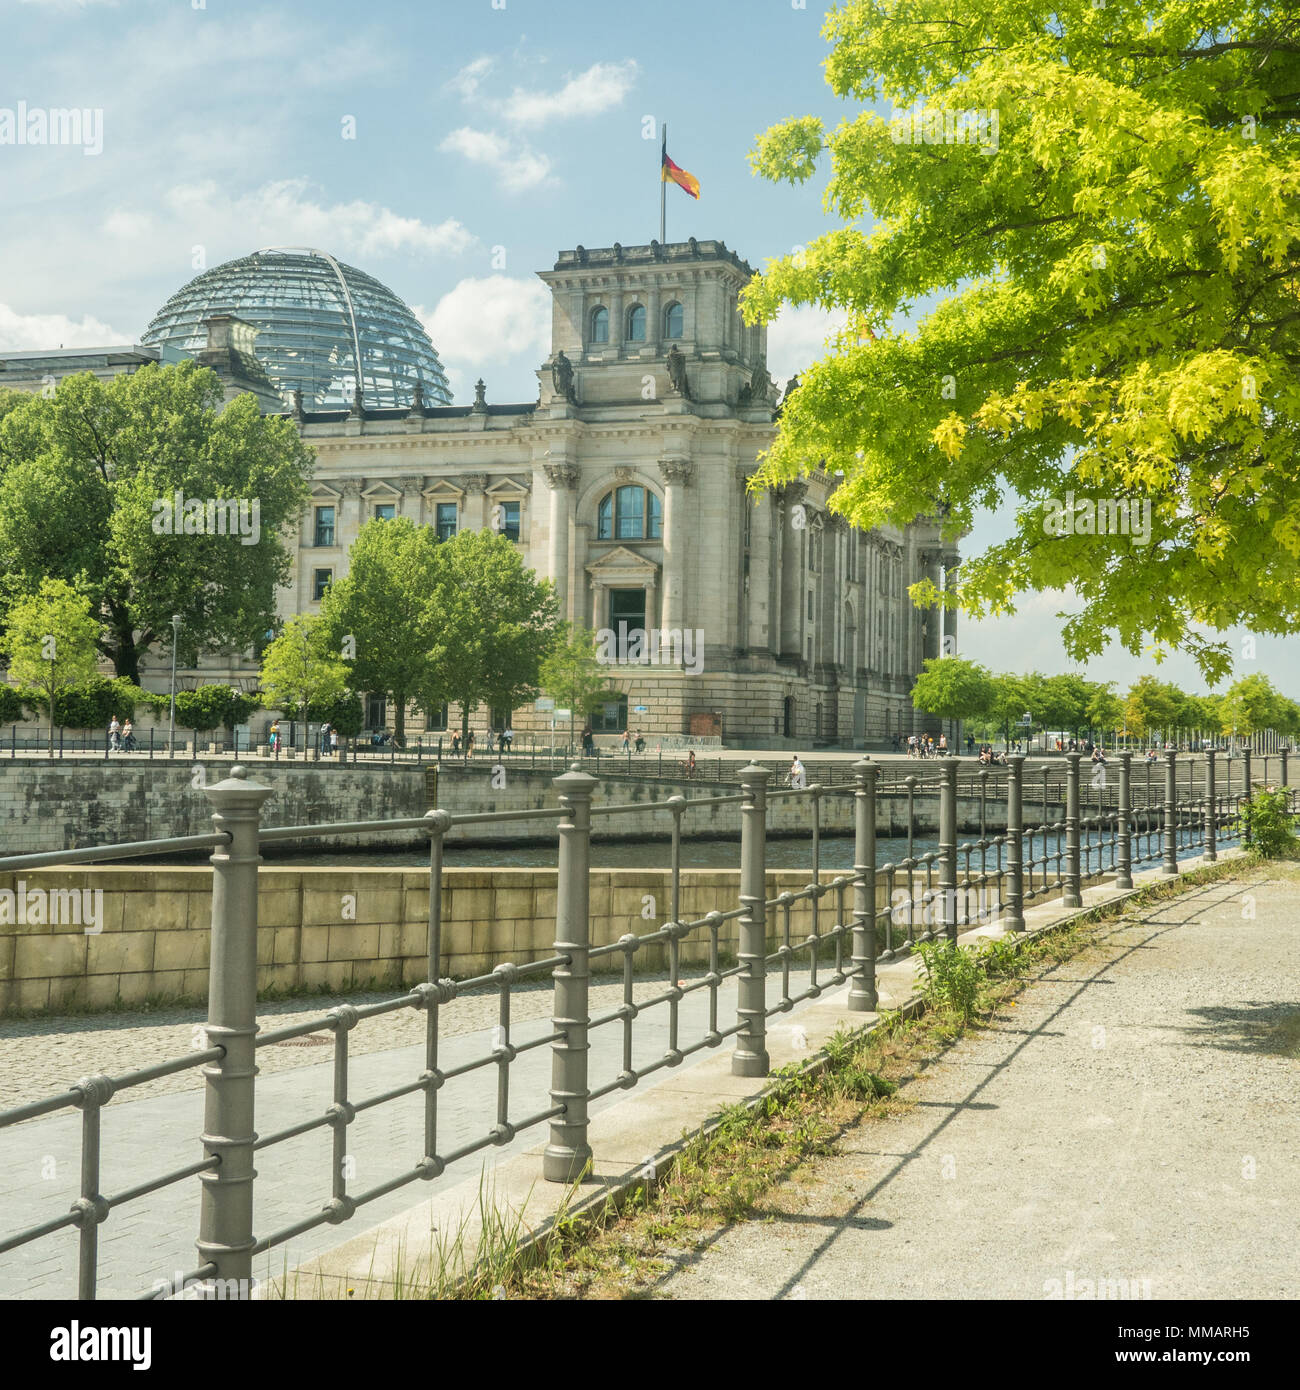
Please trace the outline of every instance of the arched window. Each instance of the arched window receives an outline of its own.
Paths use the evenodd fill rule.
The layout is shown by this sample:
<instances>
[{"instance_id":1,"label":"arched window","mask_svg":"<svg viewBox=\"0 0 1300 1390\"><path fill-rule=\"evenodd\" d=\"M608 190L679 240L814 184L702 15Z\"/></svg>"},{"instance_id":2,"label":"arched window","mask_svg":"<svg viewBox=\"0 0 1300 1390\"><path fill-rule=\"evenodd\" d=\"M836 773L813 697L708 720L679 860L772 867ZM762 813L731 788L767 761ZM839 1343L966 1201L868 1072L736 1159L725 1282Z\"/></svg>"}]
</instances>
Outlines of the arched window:
<instances>
[{"instance_id":1,"label":"arched window","mask_svg":"<svg viewBox=\"0 0 1300 1390\"><path fill-rule=\"evenodd\" d=\"M635 305L629 310L627 318L627 340L633 342L644 342L646 338L646 311L643 305Z\"/></svg>"},{"instance_id":2,"label":"arched window","mask_svg":"<svg viewBox=\"0 0 1300 1390\"><path fill-rule=\"evenodd\" d=\"M594 344L603 344L609 342L609 313L605 307L597 307L592 311L590 319L590 336L589 341Z\"/></svg>"},{"instance_id":3,"label":"arched window","mask_svg":"<svg viewBox=\"0 0 1300 1390\"><path fill-rule=\"evenodd\" d=\"M663 336L667 339L682 339L684 332L684 309L681 303L671 303L664 312L664 321Z\"/></svg>"},{"instance_id":4,"label":"arched window","mask_svg":"<svg viewBox=\"0 0 1300 1390\"><path fill-rule=\"evenodd\" d=\"M624 485L606 494L600 501L597 508L597 540L625 540L660 539L662 535L662 502L658 495L648 489L635 485Z\"/></svg>"}]
</instances>

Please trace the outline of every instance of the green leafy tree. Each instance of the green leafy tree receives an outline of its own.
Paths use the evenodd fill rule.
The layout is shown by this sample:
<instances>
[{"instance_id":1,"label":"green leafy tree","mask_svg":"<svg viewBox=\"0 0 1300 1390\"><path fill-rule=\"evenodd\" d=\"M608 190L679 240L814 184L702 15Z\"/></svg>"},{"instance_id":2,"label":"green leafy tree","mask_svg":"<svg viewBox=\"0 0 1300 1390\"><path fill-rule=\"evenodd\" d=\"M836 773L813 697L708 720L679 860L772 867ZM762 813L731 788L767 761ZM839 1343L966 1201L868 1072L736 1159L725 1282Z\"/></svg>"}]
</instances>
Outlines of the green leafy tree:
<instances>
[{"instance_id":1,"label":"green leafy tree","mask_svg":"<svg viewBox=\"0 0 1300 1390\"><path fill-rule=\"evenodd\" d=\"M345 687L360 692L386 695L393 707L395 737L404 742L406 708L412 701L432 707L447 700L439 685L442 669L432 655L438 629L438 609L432 599L444 567L435 535L429 527L417 527L409 517L367 522L350 550L348 574L334 582L326 592L321 611L323 641L332 653L347 662Z\"/></svg>"},{"instance_id":2,"label":"green leafy tree","mask_svg":"<svg viewBox=\"0 0 1300 1390\"><path fill-rule=\"evenodd\" d=\"M467 734L470 710L482 702L495 709L512 710L537 694L543 660L555 642L557 603L552 585L525 566L516 546L500 533L486 530L461 533L437 546L437 580L430 603L436 626L431 652L436 675L421 697L426 710L454 700L462 710L462 735Z\"/></svg>"},{"instance_id":3,"label":"green leafy tree","mask_svg":"<svg viewBox=\"0 0 1300 1390\"><path fill-rule=\"evenodd\" d=\"M1219 710L1224 732L1248 737L1286 722L1289 712L1286 708L1287 702L1276 689L1269 678L1261 672L1241 678L1227 688L1222 697Z\"/></svg>"},{"instance_id":4,"label":"green leafy tree","mask_svg":"<svg viewBox=\"0 0 1300 1390\"><path fill-rule=\"evenodd\" d=\"M350 672L340 656L329 625L323 616L299 614L289 619L280 635L272 641L263 654L260 681L264 706L291 711L306 707L308 718L314 707L330 705L346 694Z\"/></svg>"},{"instance_id":5,"label":"green leafy tree","mask_svg":"<svg viewBox=\"0 0 1300 1390\"><path fill-rule=\"evenodd\" d=\"M1013 726L1019 731L1030 732L1034 726L1030 679L1014 674L997 674L990 677L992 697L984 729L986 733L992 729L1002 733L1005 745L1010 748ZM1027 731L1022 723L1023 715L1031 713L1031 723Z\"/></svg>"},{"instance_id":6,"label":"green leafy tree","mask_svg":"<svg viewBox=\"0 0 1300 1390\"><path fill-rule=\"evenodd\" d=\"M994 702L993 681L987 669L975 662L953 656L926 659L923 670L916 679L911 694L914 707L946 720L971 720L988 713Z\"/></svg>"},{"instance_id":7,"label":"green leafy tree","mask_svg":"<svg viewBox=\"0 0 1300 1390\"><path fill-rule=\"evenodd\" d=\"M90 600L61 579L44 579L36 593L20 598L10 609L8 629L0 640L0 649L7 655L10 675L16 681L42 692L49 715L49 753L53 754L56 703L61 694L96 675L96 648L97 624L91 612Z\"/></svg>"},{"instance_id":8,"label":"green leafy tree","mask_svg":"<svg viewBox=\"0 0 1300 1390\"><path fill-rule=\"evenodd\" d=\"M23 697L21 692L11 685L4 683L0 683L0 724L17 723L23 716Z\"/></svg>"},{"instance_id":9,"label":"green leafy tree","mask_svg":"<svg viewBox=\"0 0 1300 1390\"><path fill-rule=\"evenodd\" d=\"M289 543L308 495L311 456L290 420L262 416L252 395L241 395L222 410L222 386L215 373L187 361L101 380L88 373L66 378L52 397L28 396L0 418L0 621L17 596L33 592L46 575L75 583L89 595L98 624L97 648L113 662L118 674L138 683L139 659L154 643L171 640L171 615L182 616L180 660L191 665L201 653L248 649L275 620L275 590L290 577ZM212 534L206 506L208 499L236 502L245 505L245 534ZM179 521L171 515L178 491L183 502ZM221 524L229 531L230 512L222 512Z\"/></svg>"},{"instance_id":10,"label":"green leafy tree","mask_svg":"<svg viewBox=\"0 0 1300 1390\"><path fill-rule=\"evenodd\" d=\"M556 642L541 664L539 682L541 690L559 706L571 710L569 725L569 747L572 751L574 727L580 719L584 719L602 703L619 694L611 685L607 666L599 660L596 635L592 629L567 623L559 624Z\"/></svg>"},{"instance_id":11,"label":"green leafy tree","mask_svg":"<svg viewBox=\"0 0 1300 1390\"><path fill-rule=\"evenodd\" d=\"M1125 719L1128 730L1140 738L1148 738L1157 733L1168 735L1175 727L1183 696L1175 687L1152 676L1142 676L1130 688L1125 701Z\"/></svg>"},{"instance_id":12,"label":"green leafy tree","mask_svg":"<svg viewBox=\"0 0 1300 1390\"><path fill-rule=\"evenodd\" d=\"M848 327L802 377L754 485L767 488L819 468L845 477L830 506L866 528L940 513L953 538L1008 497L1018 506L1016 535L961 564L957 598L971 614L1012 612L1017 594L1072 588L1083 607L1061 629L1068 654L1080 662L1100 654L1113 637L1134 654L1148 645L1188 650L1211 681L1228 672L1228 644L1194 625L1291 634L1300 616L1300 221L1294 211L1300 176L1300 32L1295 8L1261 0L1060 0L1047 10L1008 0L956 8L947 0L845 0L827 16L827 83L856 109L833 131L813 116L790 119L761 136L751 161L763 177L802 184L829 154L825 207L843 224L769 267L745 291L746 320L771 322L786 305L815 305L848 315ZM1080 499L1125 504L1130 534L1049 534L1071 491ZM912 587L918 603L937 601L929 581ZM905 316L939 296L911 325Z\"/></svg>"},{"instance_id":13,"label":"green leafy tree","mask_svg":"<svg viewBox=\"0 0 1300 1390\"><path fill-rule=\"evenodd\" d=\"M1115 691L1114 682L1091 683L1086 708L1086 717L1089 727L1101 734L1114 734L1124 726L1124 703Z\"/></svg>"}]
</instances>

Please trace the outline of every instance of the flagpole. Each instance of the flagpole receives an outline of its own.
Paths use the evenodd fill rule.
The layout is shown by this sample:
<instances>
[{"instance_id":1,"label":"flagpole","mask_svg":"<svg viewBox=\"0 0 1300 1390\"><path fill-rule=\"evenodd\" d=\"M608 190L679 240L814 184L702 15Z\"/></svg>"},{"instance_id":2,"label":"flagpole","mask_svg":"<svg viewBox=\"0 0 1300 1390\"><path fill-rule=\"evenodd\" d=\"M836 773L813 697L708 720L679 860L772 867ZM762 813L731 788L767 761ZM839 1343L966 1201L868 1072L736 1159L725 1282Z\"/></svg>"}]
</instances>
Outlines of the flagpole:
<instances>
[{"instance_id":1,"label":"flagpole","mask_svg":"<svg viewBox=\"0 0 1300 1390\"><path fill-rule=\"evenodd\" d=\"M666 122L662 127L662 138L660 184L661 195L660 202L660 244L664 245L666 241L666 182L664 178L664 159L666 159Z\"/></svg>"}]
</instances>

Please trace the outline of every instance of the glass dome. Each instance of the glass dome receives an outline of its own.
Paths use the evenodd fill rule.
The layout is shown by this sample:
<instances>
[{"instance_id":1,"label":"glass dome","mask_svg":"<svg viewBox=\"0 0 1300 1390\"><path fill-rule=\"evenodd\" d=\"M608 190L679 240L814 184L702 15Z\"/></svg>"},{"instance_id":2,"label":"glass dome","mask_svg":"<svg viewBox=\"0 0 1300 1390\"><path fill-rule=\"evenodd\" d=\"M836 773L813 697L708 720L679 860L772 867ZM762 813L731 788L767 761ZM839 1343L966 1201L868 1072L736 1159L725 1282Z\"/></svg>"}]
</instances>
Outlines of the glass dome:
<instances>
[{"instance_id":1,"label":"glass dome","mask_svg":"<svg viewBox=\"0 0 1300 1390\"><path fill-rule=\"evenodd\" d=\"M451 395L440 359L421 323L398 297L370 275L311 248L268 248L210 269L186 284L156 313L141 342L192 354L208 346L203 321L216 313L233 313L259 330L254 349L275 386L285 395L301 389L305 410L351 408L358 383L367 409L408 408L419 385L426 405L450 405Z\"/></svg>"}]
</instances>

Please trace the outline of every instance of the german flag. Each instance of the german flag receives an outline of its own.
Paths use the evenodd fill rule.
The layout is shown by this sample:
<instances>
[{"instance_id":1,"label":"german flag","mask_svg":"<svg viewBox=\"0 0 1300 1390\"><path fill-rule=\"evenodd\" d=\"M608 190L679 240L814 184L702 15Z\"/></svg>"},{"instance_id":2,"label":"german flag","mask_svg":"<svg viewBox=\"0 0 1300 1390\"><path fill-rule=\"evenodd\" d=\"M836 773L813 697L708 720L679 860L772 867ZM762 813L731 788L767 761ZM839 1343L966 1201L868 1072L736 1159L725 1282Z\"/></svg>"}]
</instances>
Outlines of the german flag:
<instances>
[{"instance_id":1,"label":"german flag","mask_svg":"<svg viewBox=\"0 0 1300 1390\"><path fill-rule=\"evenodd\" d=\"M667 154L665 146L662 152L662 167L661 178L662 182L674 182L692 197L698 200L700 195L700 187L698 179L693 175L679 167Z\"/></svg>"}]
</instances>

